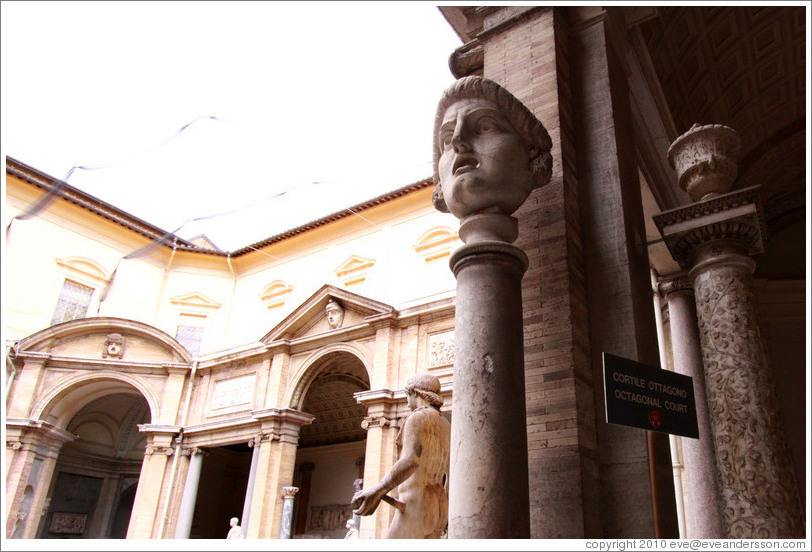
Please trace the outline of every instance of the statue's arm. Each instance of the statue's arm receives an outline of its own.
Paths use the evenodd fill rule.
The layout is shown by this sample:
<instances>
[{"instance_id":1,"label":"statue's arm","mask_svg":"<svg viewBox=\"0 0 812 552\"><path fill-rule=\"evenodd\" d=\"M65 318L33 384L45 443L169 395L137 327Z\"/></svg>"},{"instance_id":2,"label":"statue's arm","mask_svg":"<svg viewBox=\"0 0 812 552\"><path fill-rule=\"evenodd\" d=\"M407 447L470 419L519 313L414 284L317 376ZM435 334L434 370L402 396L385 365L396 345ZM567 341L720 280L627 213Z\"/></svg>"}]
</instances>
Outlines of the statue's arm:
<instances>
[{"instance_id":1,"label":"statue's arm","mask_svg":"<svg viewBox=\"0 0 812 552\"><path fill-rule=\"evenodd\" d=\"M407 420L402 433L403 442L400 456L385 477L375 486L370 489L359 491L353 498L352 505L356 514L363 515L369 515L374 512L384 495L408 479L418 467L422 449L420 430L422 424L419 416L410 416Z\"/></svg>"}]
</instances>

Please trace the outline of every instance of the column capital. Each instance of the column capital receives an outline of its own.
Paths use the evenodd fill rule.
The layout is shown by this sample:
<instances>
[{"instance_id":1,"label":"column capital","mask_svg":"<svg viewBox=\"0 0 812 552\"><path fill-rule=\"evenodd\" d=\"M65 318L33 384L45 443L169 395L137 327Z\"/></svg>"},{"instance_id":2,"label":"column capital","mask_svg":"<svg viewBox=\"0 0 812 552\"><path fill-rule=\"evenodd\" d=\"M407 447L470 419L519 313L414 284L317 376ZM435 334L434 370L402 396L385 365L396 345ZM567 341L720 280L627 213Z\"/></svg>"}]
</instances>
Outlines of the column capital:
<instances>
[{"instance_id":1,"label":"column capital","mask_svg":"<svg viewBox=\"0 0 812 552\"><path fill-rule=\"evenodd\" d=\"M682 207L662 212L652 217L672 256L683 270L690 270L697 260L697 255L701 248L713 242L726 242L731 247L737 248L745 255L756 255L764 251L763 242L766 232L760 195L760 185L717 196Z\"/></svg>"},{"instance_id":2,"label":"column capital","mask_svg":"<svg viewBox=\"0 0 812 552\"><path fill-rule=\"evenodd\" d=\"M282 409L273 408L269 409L251 411L252 416L261 423L261 440L265 440L265 435L269 435L269 440L277 440L283 442L294 444L298 444L299 431L301 426L310 424L315 420L315 416L311 414L288 408Z\"/></svg>"},{"instance_id":3,"label":"column capital","mask_svg":"<svg viewBox=\"0 0 812 552\"><path fill-rule=\"evenodd\" d=\"M291 486L282 487L282 494L283 498L287 499L291 499L295 497L300 488Z\"/></svg>"},{"instance_id":4,"label":"column capital","mask_svg":"<svg viewBox=\"0 0 812 552\"><path fill-rule=\"evenodd\" d=\"M693 294L693 281L685 271L665 276L661 276L658 280L656 290L661 297L666 297L670 294L680 292L685 292Z\"/></svg>"}]
</instances>

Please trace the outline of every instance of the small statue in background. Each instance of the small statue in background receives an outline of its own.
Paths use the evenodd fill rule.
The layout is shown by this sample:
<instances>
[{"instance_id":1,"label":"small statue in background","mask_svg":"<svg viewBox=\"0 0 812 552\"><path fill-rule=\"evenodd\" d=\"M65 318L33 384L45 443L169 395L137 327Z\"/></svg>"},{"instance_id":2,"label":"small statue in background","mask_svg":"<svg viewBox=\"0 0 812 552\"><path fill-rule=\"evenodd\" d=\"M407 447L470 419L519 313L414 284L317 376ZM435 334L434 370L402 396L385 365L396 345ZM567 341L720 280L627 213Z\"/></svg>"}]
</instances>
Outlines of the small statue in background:
<instances>
[{"instance_id":1,"label":"small statue in background","mask_svg":"<svg viewBox=\"0 0 812 552\"><path fill-rule=\"evenodd\" d=\"M240 519L236 517L232 517L230 520L231 529L230 529L226 538L229 539L245 539L241 528L238 524Z\"/></svg>"},{"instance_id":2,"label":"small statue in background","mask_svg":"<svg viewBox=\"0 0 812 552\"><path fill-rule=\"evenodd\" d=\"M351 518L346 521L346 526L348 530L344 538L347 539L355 539L359 538L359 533L357 528L356 528L354 519Z\"/></svg>"}]
</instances>

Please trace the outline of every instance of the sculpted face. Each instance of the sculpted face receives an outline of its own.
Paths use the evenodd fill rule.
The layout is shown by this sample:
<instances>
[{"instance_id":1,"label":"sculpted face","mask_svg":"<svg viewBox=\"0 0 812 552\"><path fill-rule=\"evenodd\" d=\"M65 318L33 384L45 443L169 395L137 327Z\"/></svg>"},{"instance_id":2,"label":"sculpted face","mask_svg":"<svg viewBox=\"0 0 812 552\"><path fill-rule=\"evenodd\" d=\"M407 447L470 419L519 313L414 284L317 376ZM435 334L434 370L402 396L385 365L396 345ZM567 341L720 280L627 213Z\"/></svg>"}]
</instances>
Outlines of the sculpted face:
<instances>
[{"instance_id":1,"label":"sculpted face","mask_svg":"<svg viewBox=\"0 0 812 552\"><path fill-rule=\"evenodd\" d=\"M438 142L442 151L438 162L438 174L445 202L450 212L460 219L476 213L501 213L510 215L524 202L533 188L530 166L529 152L508 120L502 115L494 104L484 99L465 99L452 104L445 112L439 131Z\"/></svg>"},{"instance_id":2,"label":"sculpted face","mask_svg":"<svg viewBox=\"0 0 812 552\"><path fill-rule=\"evenodd\" d=\"M336 329L342 326L343 321L344 313L343 309L339 306L332 303L327 305L326 311L326 315L328 324L331 329Z\"/></svg>"}]
</instances>

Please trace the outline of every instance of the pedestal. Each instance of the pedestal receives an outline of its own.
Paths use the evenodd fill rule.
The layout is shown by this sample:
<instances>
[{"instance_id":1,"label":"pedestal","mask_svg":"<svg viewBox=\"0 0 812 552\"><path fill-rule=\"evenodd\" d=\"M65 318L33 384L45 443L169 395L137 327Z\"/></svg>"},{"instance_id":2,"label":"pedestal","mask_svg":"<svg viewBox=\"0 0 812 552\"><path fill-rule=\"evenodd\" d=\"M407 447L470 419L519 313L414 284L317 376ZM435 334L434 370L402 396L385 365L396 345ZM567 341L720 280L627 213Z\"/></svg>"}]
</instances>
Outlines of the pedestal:
<instances>
[{"instance_id":1,"label":"pedestal","mask_svg":"<svg viewBox=\"0 0 812 552\"><path fill-rule=\"evenodd\" d=\"M529 504L521 281L528 264L526 254L511 244L494 241L480 241L462 246L452 256L450 264L457 280L455 339L454 390L452 412L449 500L449 538L529 538Z\"/></svg>"}]
</instances>

